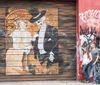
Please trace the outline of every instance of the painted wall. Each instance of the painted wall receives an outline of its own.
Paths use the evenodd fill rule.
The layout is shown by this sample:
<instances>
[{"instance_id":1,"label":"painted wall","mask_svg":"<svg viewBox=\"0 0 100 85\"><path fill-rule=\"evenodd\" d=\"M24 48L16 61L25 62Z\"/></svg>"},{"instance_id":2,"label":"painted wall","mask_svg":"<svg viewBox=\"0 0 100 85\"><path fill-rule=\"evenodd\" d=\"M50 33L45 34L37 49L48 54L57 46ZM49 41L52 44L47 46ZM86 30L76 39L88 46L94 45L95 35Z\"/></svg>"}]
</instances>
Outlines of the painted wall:
<instances>
[{"instance_id":1,"label":"painted wall","mask_svg":"<svg viewBox=\"0 0 100 85\"><path fill-rule=\"evenodd\" d=\"M78 34L76 35L79 35L77 39L78 39L77 46L78 44L77 53L77 78L78 80L82 80L84 79L84 75L82 71L82 65L83 59L82 59L84 55L84 48L85 48L87 47L90 53L91 51L91 44L94 43L95 43L97 48L100 50L100 26L99 22L100 22L99 18L100 14L100 10L98 9L100 9L100 5L99 0L94 0L96 1L92 0L78 0Z\"/></svg>"},{"instance_id":2,"label":"painted wall","mask_svg":"<svg viewBox=\"0 0 100 85\"><path fill-rule=\"evenodd\" d=\"M60 3L60 2L34 2L30 2L26 1L22 2L18 1L12 1L14 2L2 3L0 10L1 14L0 15L1 19L0 23L1 23L1 42L1 49L0 54L1 64L1 70L0 72L1 76L1 80L2 82L4 77L6 81L7 80L47 80L54 79L52 80L58 79L56 80L62 79L64 80L69 79L71 80L76 79L76 56L75 52L76 38L76 3L74 2L69 2L65 4L64 2ZM33 9L35 8L40 12L42 12L42 13L37 16L34 16L35 14L29 12L29 10ZM30 19L32 18L33 19L34 17L38 17L40 21L36 23L32 23ZM39 18L40 16L43 12L47 11L46 12L46 13L42 15L46 17L44 18ZM41 26L41 21L44 22L45 20L45 24ZM41 28L45 28L48 30L42 29L44 30L40 30L40 26ZM42 48L42 52L40 52L41 47ZM40 55L42 53L46 55ZM39 38L40 40L40 45L39 42ZM35 41L36 42L31 42L31 41ZM42 56L43 59L41 59L41 56ZM45 42L49 41L48 42L48 43ZM33 39L36 38L35 40ZM45 45L43 44L46 43Z\"/></svg>"}]
</instances>

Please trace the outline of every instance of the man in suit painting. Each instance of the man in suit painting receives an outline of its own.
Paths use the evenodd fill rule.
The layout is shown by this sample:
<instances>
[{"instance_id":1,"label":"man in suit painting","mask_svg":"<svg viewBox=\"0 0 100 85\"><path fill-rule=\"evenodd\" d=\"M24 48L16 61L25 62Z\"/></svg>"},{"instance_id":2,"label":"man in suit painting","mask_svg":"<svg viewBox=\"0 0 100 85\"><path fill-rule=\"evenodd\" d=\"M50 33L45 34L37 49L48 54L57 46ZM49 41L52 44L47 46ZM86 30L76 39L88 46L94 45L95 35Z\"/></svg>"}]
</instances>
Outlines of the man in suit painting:
<instances>
[{"instance_id":1,"label":"man in suit painting","mask_svg":"<svg viewBox=\"0 0 100 85\"><path fill-rule=\"evenodd\" d=\"M38 59L39 59L41 66L46 60L47 62L47 63L46 67L48 68L53 64L57 62L59 62L60 65L61 63L62 65L63 61L61 57L59 57L58 52L58 30L53 26L49 26L51 25L46 24L45 19L46 19L45 14L46 14L46 10L44 10L40 12L39 12L37 8L36 8L29 10L29 12L32 16L32 18L30 20L31 23L35 23L37 24L39 29L36 34L35 34L33 39L32 41L32 45L34 45L34 50L35 58Z\"/></svg>"}]
</instances>

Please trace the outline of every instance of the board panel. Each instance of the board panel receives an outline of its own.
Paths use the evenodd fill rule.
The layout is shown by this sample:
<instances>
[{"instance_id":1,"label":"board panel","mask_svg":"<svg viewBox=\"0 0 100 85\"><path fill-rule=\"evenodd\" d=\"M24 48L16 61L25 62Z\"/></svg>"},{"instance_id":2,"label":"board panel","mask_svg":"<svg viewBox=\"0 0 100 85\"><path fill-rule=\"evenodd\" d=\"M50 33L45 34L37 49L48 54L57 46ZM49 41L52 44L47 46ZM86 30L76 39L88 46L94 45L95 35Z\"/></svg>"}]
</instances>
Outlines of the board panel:
<instances>
[{"instance_id":1,"label":"board panel","mask_svg":"<svg viewBox=\"0 0 100 85\"><path fill-rule=\"evenodd\" d=\"M74 2L58 3L60 2L39 2L41 1L36 2L24 1L25 2L18 1L14 1L10 3L8 3L10 2L1 4L0 13L0 31L1 29L4 33L5 34L8 32L7 27L5 24L5 19L10 12L9 11L11 8L12 10L12 11L17 9L21 9L28 10L32 8L37 8L40 10L38 11L45 10L49 10L48 14L46 17L48 18L50 16L50 12L52 16L48 19L47 20L46 23L55 27L58 29L58 34L59 40L58 38L59 46L59 55L63 60L64 63L62 67L60 67L59 68L58 63L53 64L53 66L49 69L53 69L53 71L56 73L52 74L48 75L49 74L35 75L31 75L33 74L28 71L26 72L22 72L21 70L23 69L19 69L18 72L21 72L19 77L15 72L11 72L13 71L9 69L13 67L16 68L20 68L18 67L22 66L22 62L20 62L22 58L14 58L10 60L10 58L7 58L6 53L7 53L8 49L10 49L13 45L13 41L11 37L7 37L6 35L1 35L0 38L0 64L1 68L0 72L1 78L0 76L0 81L7 81L12 80L12 79L16 81L17 80L67 80L65 79L70 80L76 79L76 52L75 48L76 42L76 4L75 0ZM35 33L36 33L38 29L34 30L32 28L28 31L30 31L33 37ZM30 56L31 59L29 60L31 63L34 62L32 55L33 57L34 55L34 53L31 53ZM25 66L26 65L26 61L25 58L23 62ZM8 74L11 73L13 74L13 76ZM17 55L22 55L19 53L17 53ZM9 71L7 76L6 72ZM11 50L11 54L9 55L13 55ZM8 59L8 65L7 63L7 59ZM54 69L55 67L57 70ZM19 62L20 64L17 63ZM23 74L26 73L28 74ZM9 32L8 34L10 34ZM19 44L18 42L17 44ZM20 50L19 52L21 52ZM36 73L38 74L38 72Z\"/></svg>"}]
</instances>

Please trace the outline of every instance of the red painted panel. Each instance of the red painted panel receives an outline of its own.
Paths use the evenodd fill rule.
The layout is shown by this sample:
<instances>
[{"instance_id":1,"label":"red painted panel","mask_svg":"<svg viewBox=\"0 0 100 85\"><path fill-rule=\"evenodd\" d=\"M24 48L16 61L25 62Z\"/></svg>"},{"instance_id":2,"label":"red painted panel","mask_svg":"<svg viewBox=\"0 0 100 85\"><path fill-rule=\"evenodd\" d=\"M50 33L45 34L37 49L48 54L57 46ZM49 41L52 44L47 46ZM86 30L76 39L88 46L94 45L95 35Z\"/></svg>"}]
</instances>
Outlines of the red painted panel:
<instances>
[{"instance_id":1,"label":"red painted panel","mask_svg":"<svg viewBox=\"0 0 100 85\"><path fill-rule=\"evenodd\" d=\"M82 52L81 47L82 49L82 42L83 44L85 37L84 39L80 37L82 37L82 36L86 37L90 35L90 31L93 32L92 34L96 34L96 37L93 35L93 40L91 37L90 41L91 39L91 42L93 42L97 44L98 40L97 39L98 36L100 41L100 0L78 0L78 10L77 25L78 25L77 28L77 41L78 39L77 46L77 80L83 80L84 78L82 71L82 59L81 59L83 55ZM87 43L90 45L92 43Z\"/></svg>"}]
</instances>

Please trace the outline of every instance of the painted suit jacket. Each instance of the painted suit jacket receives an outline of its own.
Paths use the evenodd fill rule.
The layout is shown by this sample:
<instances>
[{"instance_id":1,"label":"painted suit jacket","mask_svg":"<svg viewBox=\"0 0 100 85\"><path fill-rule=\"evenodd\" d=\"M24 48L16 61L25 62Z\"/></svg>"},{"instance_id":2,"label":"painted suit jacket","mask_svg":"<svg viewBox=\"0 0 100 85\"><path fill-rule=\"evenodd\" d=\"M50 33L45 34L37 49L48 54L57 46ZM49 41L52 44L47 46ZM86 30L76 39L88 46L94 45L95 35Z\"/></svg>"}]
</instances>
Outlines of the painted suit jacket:
<instances>
[{"instance_id":1,"label":"painted suit jacket","mask_svg":"<svg viewBox=\"0 0 100 85\"><path fill-rule=\"evenodd\" d=\"M55 27L48 25L47 26L44 39L44 44L43 42L44 46L44 49L48 54L52 51L54 54L54 58L57 59L58 55L58 31ZM39 58L40 52L39 54L38 43L38 38L40 37L36 37L36 38L35 42L32 42L33 45L34 43L34 51L35 57L36 59L38 55ZM39 31L36 33L39 34ZM41 37L42 37L42 36L41 35Z\"/></svg>"}]
</instances>

